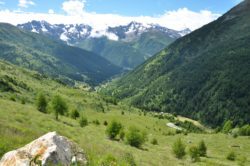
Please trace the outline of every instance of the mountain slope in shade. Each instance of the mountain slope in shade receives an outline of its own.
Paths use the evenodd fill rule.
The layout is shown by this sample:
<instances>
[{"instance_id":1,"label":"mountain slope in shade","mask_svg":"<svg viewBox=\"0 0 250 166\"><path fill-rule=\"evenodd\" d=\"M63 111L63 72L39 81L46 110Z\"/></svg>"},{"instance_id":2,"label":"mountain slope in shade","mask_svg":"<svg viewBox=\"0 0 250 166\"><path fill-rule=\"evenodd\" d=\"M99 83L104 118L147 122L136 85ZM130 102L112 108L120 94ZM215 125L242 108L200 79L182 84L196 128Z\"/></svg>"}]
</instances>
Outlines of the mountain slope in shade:
<instances>
[{"instance_id":1,"label":"mountain slope in shade","mask_svg":"<svg viewBox=\"0 0 250 166\"><path fill-rule=\"evenodd\" d=\"M144 62L147 59L154 54L158 52L177 39L191 32L187 29L182 31L177 31L166 28L158 25L150 24L145 25L141 23L136 22L132 22L128 25L115 27L109 27L105 30L97 30L88 25L81 24L77 25L69 24L70 25L58 24L53 25L43 21L34 21L23 24L17 26L20 28L33 32L45 35L57 40L60 40L70 45L73 45L93 52L104 57L112 63L124 68L133 68Z\"/></svg>"},{"instance_id":2,"label":"mountain slope in shade","mask_svg":"<svg viewBox=\"0 0 250 166\"><path fill-rule=\"evenodd\" d=\"M15 64L28 68L39 71L39 72L57 77L61 79L70 79L74 80L87 82L87 83L95 85L110 78L111 77L121 72L120 68L112 64L100 56L88 51L78 48L69 46L60 42L55 41L41 35L21 30L11 25L0 23L0 58Z\"/></svg>"},{"instance_id":3,"label":"mountain slope in shade","mask_svg":"<svg viewBox=\"0 0 250 166\"><path fill-rule=\"evenodd\" d=\"M231 120L236 124L250 123L250 18L250 3L248 0L243 2L215 21L178 40L165 49L125 76L109 85L107 93L111 93L118 98L127 100L133 104L146 110L171 112L197 119L208 125L215 127L222 124L227 120Z\"/></svg>"}]
</instances>

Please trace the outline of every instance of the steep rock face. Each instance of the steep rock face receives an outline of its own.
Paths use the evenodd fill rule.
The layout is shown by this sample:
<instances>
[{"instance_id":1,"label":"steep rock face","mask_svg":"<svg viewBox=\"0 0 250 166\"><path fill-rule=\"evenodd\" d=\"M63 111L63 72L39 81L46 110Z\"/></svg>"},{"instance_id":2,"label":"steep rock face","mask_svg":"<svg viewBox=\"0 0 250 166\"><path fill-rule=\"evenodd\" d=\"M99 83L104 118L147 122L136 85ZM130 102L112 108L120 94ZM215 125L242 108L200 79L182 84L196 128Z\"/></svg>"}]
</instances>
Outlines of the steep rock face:
<instances>
[{"instance_id":1,"label":"steep rock face","mask_svg":"<svg viewBox=\"0 0 250 166\"><path fill-rule=\"evenodd\" d=\"M78 148L77 145L72 142L65 137L61 136L60 136L55 132L50 132L34 141L19 149L6 153L3 157L0 162L0 166L19 166L42 165L55 165L59 164L65 166L67 166L75 162L79 163L81 165L86 165L87 161L82 149Z\"/></svg>"}]
</instances>

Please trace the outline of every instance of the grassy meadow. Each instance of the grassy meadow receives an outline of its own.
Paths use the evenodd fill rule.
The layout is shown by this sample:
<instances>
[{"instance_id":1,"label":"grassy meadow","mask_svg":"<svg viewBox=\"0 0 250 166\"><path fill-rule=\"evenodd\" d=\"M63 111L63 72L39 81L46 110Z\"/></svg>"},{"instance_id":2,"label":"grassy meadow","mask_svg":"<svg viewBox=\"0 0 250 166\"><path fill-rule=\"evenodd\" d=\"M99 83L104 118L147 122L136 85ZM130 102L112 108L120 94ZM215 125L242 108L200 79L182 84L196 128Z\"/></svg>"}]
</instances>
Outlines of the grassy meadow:
<instances>
[{"instance_id":1,"label":"grassy meadow","mask_svg":"<svg viewBox=\"0 0 250 166\"><path fill-rule=\"evenodd\" d=\"M106 102L102 96L93 91L86 90L83 88L71 88L56 81L38 74L34 72L30 72L12 65L0 61L0 80L2 88L0 95L0 157L5 153L11 150L21 147L44 134L51 131L56 131L60 134L78 143L80 147L84 149L89 161L89 165L93 166L100 165L111 156L116 161L109 165L130 165L125 156L128 154L132 155L136 164L140 166L149 166L198 165L211 166L218 165L223 166L250 165L250 159L248 158L250 153L250 138L240 136L236 138L220 133L215 133L210 131L205 133L196 133L176 134L175 129L170 128L165 124L169 122L167 119L160 119L153 116L154 112L145 114L136 108L130 107L124 103L119 103L116 105ZM68 105L68 110L78 109L81 115L85 116L88 120L89 124L85 127L80 127L79 121L66 116L59 116L59 121L55 120L50 103L47 115L38 111L35 104L36 98L38 92L43 92L49 101L53 96L57 94L61 95ZM104 125L104 121L110 123L113 119L123 124L125 134L130 126L135 126L141 130L146 132L148 137L146 143L139 149L131 146L120 140L112 141L108 138L105 132L107 127ZM207 157L202 157L200 162L192 162L188 154L182 159L177 159L172 152L172 145L180 137L186 146L186 152L193 145L195 145L203 139L207 146ZM236 161L227 161L226 156L230 151L234 151L236 155ZM155 138L159 143L156 145L152 145L151 140ZM100 125L92 122L98 120ZM180 120L186 119L179 116ZM194 124L200 125L197 121Z\"/></svg>"}]
</instances>

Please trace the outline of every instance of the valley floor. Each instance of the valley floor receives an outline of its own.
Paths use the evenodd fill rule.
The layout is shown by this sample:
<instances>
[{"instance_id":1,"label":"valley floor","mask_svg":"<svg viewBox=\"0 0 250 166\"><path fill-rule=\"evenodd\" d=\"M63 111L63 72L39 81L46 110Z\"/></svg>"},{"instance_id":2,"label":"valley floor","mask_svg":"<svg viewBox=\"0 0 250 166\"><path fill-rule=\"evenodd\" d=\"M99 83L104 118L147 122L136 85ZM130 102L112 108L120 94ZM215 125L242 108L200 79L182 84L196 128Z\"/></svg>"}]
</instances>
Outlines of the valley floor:
<instances>
[{"instance_id":1,"label":"valley floor","mask_svg":"<svg viewBox=\"0 0 250 166\"><path fill-rule=\"evenodd\" d=\"M48 132L56 131L61 135L65 136L79 144L87 154L90 166L94 166L98 165L110 155L116 158L118 165L124 166L128 165L124 158L125 154L130 153L133 157L138 166L171 166L180 165L229 166L234 166L244 163L243 165L250 165L250 159L248 158L250 153L250 141L249 137L241 137L234 138L231 136L219 133L215 134L196 134L192 133L184 134L176 134L176 130L165 125L170 122L166 119L160 119L153 117L154 113L149 113L145 114L139 110L122 103L115 105L105 100L105 97L101 96L95 92L90 92L81 88L71 88L47 77L38 74L38 73L26 70L0 61L0 144L0 158L7 152L21 147ZM66 116L59 116L59 121L56 121L52 112L51 104L48 105L48 113L45 114L38 111L36 105L36 97L39 92L43 92L50 104L53 96L59 94L66 102L70 111L74 109L78 109L80 113L86 117L89 123L86 127L80 127L79 120L75 120ZM128 145L123 141L112 141L107 138L104 122L110 123L114 119L122 124L126 133L130 126L135 126L142 131L146 131L148 135L148 139L141 149L135 148ZM186 150L193 145L204 139L208 149L207 153L208 157L202 158L200 162L193 163L187 154L184 159L180 160L175 157L172 152L172 146L179 137L187 146ZM236 161L231 161L227 160L226 155L233 150L236 154ZM153 139L158 140L158 145L150 144ZM93 122L99 121L99 125ZM186 119L178 117L181 120ZM194 124L199 125L195 121Z\"/></svg>"},{"instance_id":2,"label":"valley floor","mask_svg":"<svg viewBox=\"0 0 250 166\"><path fill-rule=\"evenodd\" d=\"M87 117L89 122L96 120L100 121L100 125L96 125L92 123L83 128L80 127L78 121L61 116L59 121L54 120L53 114L45 114L38 112L34 106L30 104L23 105L16 102L3 99L0 99L0 151L0 155L6 152L20 147L28 143L46 133L50 131L56 131L60 134L65 136L77 142L86 152L90 161L90 165L98 165L105 156L110 155L114 156L122 164L124 153L131 153L135 158L135 160L138 165L149 166L195 165L222 165L238 165L242 157L248 157L250 153L250 141L249 137L242 137L234 138L230 136L222 134L190 134L186 135L180 134L168 135L165 133L174 132L174 130L166 126L166 120L160 120L149 115L140 115L134 110L132 113L125 110L126 108L122 106L109 106L110 110L105 113L102 113L95 110L86 108L83 113ZM148 142L141 149L133 148L123 142L115 141L110 141L105 134L106 127L102 124L105 121L109 122L114 119L115 119L123 124L127 128L132 125L134 125L143 130L147 131L149 140L156 138L159 145L153 145ZM202 158L200 162L193 163L187 155L182 161L175 158L171 151L173 142L178 138L181 138L188 148L203 139L207 145L208 149L208 158ZM233 149L237 155L236 161L230 161L226 160L226 154ZM250 165L249 157L244 165ZM121 114L121 109L126 111L124 115Z\"/></svg>"}]
</instances>

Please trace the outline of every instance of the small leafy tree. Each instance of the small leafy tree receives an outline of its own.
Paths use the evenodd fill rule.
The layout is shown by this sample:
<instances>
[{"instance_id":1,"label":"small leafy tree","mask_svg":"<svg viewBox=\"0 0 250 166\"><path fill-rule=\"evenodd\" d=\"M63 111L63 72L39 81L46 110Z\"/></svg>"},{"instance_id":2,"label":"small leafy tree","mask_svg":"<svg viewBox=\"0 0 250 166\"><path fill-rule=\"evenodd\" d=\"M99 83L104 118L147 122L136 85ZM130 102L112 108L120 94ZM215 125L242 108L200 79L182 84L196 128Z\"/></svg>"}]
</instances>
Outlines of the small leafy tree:
<instances>
[{"instance_id":1,"label":"small leafy tree","mask_svg":"<svg viewBox=\"0 0 250 166\"><path fill-rule=\"evenodd\" d=\"M199 154L201 157L205 157L207 154L207 148L204 141L203 140L201 141L200 142L198 146Z\"/></svg>"},{"instance_id":2,"label":"small leafy tree","mask_svg":"<svg viewBox=\"0 0 250 166\"><path fill-rule=\"evenodd\" d=\"M52 107L54 111L56 119L57 120L58 120L58 116L60 115L64 115L68 110L68 107L66 103L61 96L57 95L53 97L52 102Z\"/></svg>"},{"instance_id":3,"label":"small leafy tree","mask_svg":"<svg viewBox=\"0 0 250 166\"><path fill-rule=\"evenodd\" d=\"M108 126L106 130L106 132L109 138L113 140L113 139L117 138L116 137L120 132L122 128L122 124L116 121L112 121Z\"/></svg>"},{"instance_id":4,"label":"small leafy tree","mask_svg":"<svg viewBox=\"0 0 250 166\"><path fill-rule=\"evenodd\" d=\"M77 109L73 109L70 113L70 117L74 119L76 119L80 117L80 114Z\"/></svg>"},{"instance_id":5,"label":"small leafy tree","mask_svg":"<svg viewBox=\"0 0 250 166\"><path fill-rule=\"evenodd\" d=\"M199 155L200 151L199 153L199 148L195 146L191 146L193 147L190 147L189 151L189 155L190 155L192 161L195 162L199 161L200 159L200 153Z\"/></svg>"},{"instance_id":6,"label":"small leafy tree","mask_svg":"<svg viewBox=\"0 0 250 166\"><path fill-rule=\"evenodd\" d=\"M181 139L177 139L175 143L173 144L172 149L173 152L176 157L176 158L181 159L186 155L185 148L186 147L182 141Z\"/></svg>"},{"instance_id":7,"label":"small leafy tree","mask_svg":"<svg viewBox=\"0 0 250 166\"><path fill-rule=\"evenodd\" d=\"M142 144L146 142L147 138L147 134L146 133L141 131L135 127L133 126L134 127L130 127L128 133L126 135L126 139L128 144L135 147L140 148Z\"/></svg>"},{"instance_id":8,"label":"small leafy tree","mask_svg":"<svg viewBox=\"0 0 250 166\"><path fill-rule=\"evenodd\" d=\"M79 122L80 126L83 127L87 126L88 125L88 121L86 117L85 116L81 116Z\"/></svg>"},{"instance_id":9,"label":"small leafy tree","mask_svg":"<svg viewBox=\"0 0 250 166\"><path fill-rule=\"evenodd\" d=\"M223 127L222 131L225 133L229 133L230 131L231 129L232 131L233 125L233 124L231 120L230 120L226 121L226 122Z\"/></svg>"},{"instance_id":10,"label":"small leafy tree","mask_svg":"<svg viewBox=\"0 0 250 166\"><path fill-rule=\"evenodd\" d=\"M39 93L37 96L37 102L36 103L38 111L45 113L46 113L48 103L47 102L45 95L43 93Z\"/></svg>"}]
</instances>

